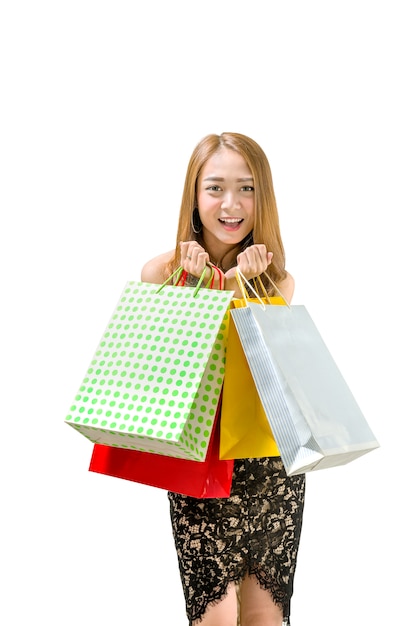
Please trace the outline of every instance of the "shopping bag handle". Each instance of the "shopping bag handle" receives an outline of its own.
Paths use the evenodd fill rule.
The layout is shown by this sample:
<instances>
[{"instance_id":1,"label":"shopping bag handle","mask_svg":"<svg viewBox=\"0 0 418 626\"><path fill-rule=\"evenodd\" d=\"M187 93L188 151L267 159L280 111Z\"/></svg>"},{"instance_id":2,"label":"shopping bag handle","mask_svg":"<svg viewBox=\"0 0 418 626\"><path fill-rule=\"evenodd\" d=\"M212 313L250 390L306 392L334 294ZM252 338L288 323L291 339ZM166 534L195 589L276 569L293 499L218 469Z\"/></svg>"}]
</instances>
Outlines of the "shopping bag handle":
<instances>
[{"instance_id":1,"label":"shopping bag handle","mask_svg":"<svg viewBox=\"0 0 418 626\"><path fill-rule=\"evenodd\" d=\"M265 311L265 305L263 301L258 292L246 278L237 266L236 273L236 279L244 299L248 306L249 293L248 295L247 287L254 294L256 298L262 306ZM290 308L290 305L287 301L278 287L267 273L263 271L263 275L265 275L269 281L273 286L279 295L283 300L288 308ZM257 276L256 278L258 286L260 287L266 300L270 304L271 302L260 276ZM244 282L246 286L244 288Z\"/></svg>"},{"instance_id":2,"label":"shopping bag handle","mask_svg":"<svg viewBox=\"0 0 418 626\"><path fill-rule=\"evenodd\" d=\"M279 288L276 284L267 273L268 272L263 272L264 276L268 279L272 286L274 287L278 294L283 300L288 308L291 308L289 302L288 302ZM265 294L266 292L265 287L261 280L259 276L257 278L261 284L264 291ZM268 298L267 294L266 297Z\"/></svg>"},{"instance_id":3,"label":"shopping bag handle","mask_svg":"<svg viewBox=\"0 0 418 626\"><path fill-rule=\"evenodd\" d=\"M184 269L181 265L159 286L156 292L158 294L172 279L175 287L179 281ZM211 283L214 275L214 270L213 266L206 266L202 273L200 277L193 293L193 297L196 297L204 279L206 272L206 267L209 267L211 271L210 276L204 287L208 287Z\"/></svg>"}]
</instances>

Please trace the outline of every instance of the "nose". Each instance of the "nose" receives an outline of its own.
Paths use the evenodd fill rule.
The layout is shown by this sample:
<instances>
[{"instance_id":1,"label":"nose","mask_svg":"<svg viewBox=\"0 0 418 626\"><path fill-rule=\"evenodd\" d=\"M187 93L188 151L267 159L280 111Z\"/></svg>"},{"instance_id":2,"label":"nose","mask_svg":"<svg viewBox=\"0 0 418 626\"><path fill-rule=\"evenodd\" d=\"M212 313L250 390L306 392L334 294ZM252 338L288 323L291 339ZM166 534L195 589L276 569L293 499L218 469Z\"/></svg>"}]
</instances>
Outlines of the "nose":
<instances>
[{"instance_id":1,"label":"nose","mask_svg":"<svg viewBox=\"0 0 418 626\"><path fill-rule=\"evenodd\" d=\"M239 208L239 202L238 197L233 191L229 191L224 194L222 201L221 208L224 209L232 209Z\"/></svg>"}]
</instances>

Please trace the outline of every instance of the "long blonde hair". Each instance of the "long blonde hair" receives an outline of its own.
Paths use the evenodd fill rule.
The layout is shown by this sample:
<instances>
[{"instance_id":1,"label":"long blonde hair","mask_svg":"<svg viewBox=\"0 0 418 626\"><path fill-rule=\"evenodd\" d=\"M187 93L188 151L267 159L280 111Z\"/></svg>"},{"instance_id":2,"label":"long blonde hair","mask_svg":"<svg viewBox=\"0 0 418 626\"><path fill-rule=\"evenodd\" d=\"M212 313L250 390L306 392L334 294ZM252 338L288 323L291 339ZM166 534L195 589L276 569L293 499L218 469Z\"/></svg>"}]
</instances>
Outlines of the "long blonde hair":
<instances>
[{"instance_id":1,"label":"long blonde hair","mask_svg":"<svg viewBox=\"0 0 418 626\"><path fill-rule=\"evenodd\" d=\"M273 259L268 269L268 274L275 283L280 283L286 276L285 263L285 253L280 231L278 212L269 162L264 152L256 142L247 136L237 133L224 132L220 135L212 134L207 135L197 144L190 158L186 174L179 216L175 254L169 264L168 270L171 274L180 264L180 255L179 242L194 240L203 243L200 232L196 233L195 212L197 205L197 182L203 167L210 157L222 148L230 149L240 154L246 162L254 179L255 195L255 218L253 232L237 245L236 255L250 245L260 243L265 244L268 251L273 252ZM269 294L272 290L271 284L266 278L264 282Z\"/></svg>"}]
</instances>

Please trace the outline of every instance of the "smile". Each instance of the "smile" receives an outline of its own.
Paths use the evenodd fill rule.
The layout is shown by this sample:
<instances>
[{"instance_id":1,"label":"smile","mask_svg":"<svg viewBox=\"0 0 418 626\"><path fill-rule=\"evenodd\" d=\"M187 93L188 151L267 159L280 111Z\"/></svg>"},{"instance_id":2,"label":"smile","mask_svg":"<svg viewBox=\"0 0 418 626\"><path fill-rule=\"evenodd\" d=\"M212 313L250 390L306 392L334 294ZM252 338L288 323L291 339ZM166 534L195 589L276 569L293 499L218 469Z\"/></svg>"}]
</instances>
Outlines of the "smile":
<instances>
[{"instance_id":1,"label":"smile","mask_svg":"<svg viewBox=\"0 0 418 626\"><path fill-rule=\"evenodd\" d=\"M225 224L229 224L233 225L234 224L238 224L242 222L243 220L243 218L219 218L219 221Z\"/></svg>"}]
</instances>

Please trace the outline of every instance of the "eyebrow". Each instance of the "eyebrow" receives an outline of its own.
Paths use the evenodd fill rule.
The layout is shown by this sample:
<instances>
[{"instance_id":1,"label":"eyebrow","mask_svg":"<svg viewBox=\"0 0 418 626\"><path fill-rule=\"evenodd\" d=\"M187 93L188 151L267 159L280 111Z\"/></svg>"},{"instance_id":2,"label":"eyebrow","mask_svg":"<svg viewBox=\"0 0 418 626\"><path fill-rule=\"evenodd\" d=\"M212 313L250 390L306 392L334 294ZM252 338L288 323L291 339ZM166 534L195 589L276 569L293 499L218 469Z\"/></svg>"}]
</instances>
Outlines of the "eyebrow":
<instances>
[{"instance_id":1,"label":"eyebrow","mask_svg":"<svg viewBox=\"0 0 418 626\"><path fill-rule=\"evenodd\" d=\"M204 181L224 181L225 179L221 177L212 176L204 178ZM236 179L238 183L239 182L253 181L253 177L243 177L245 178L240 178Z\"/></svg>"}]
</instances>

